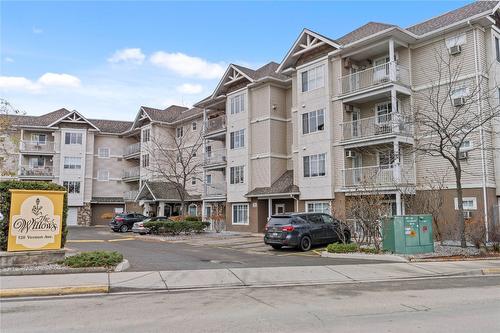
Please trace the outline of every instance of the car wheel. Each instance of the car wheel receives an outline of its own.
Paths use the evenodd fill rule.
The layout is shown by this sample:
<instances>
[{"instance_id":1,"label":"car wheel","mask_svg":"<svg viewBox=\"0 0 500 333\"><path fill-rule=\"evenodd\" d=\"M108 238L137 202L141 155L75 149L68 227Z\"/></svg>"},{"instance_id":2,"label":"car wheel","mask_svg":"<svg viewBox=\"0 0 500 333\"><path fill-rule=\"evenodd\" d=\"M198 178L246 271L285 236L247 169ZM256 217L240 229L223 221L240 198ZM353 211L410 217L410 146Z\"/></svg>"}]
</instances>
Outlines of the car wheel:
<instances>
[{"instance_id":1,"label":"car wheel","mask_svg":"<svg viewBox=\"0 0 500 333\"><path fill-rule=\"evenodd\" d=\"M124 233L128 231L128 226L125 224L123 224L120 228L120 232Z\"/></svg>"},{"instance_id":2,"label":"car wheel","mask_svg":"<svg viewBox=\"0 0 500 333\"><path fill-rule=\"evenodd\" d=\"M282 248L282 245L271 245L273 249L278 250Z\"/></svg>"},{"instance_id":3,"label":"car wheel","mask_svg":"<svg viewBox=\"0 0 500 333\"><path fill-rule=\"evenodd\" d=\"M309 236L304 236L303 238L302 236L299 247L301 251L309 251L311 248L311 240Z\"/></svg>"}]
</instances>

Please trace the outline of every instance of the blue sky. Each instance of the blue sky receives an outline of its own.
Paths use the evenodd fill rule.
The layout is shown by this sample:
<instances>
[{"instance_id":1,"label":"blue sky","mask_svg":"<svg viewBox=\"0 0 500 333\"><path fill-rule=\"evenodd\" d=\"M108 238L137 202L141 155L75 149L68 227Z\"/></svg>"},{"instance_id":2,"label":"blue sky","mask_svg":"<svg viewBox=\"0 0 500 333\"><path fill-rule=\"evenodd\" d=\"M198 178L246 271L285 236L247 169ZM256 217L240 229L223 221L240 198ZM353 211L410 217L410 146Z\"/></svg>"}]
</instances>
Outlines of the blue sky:
<instances>
[{"instance_id":1,"label":"blue sky","mask_svg":"<svg viewBox=\"0 0 500 333\"><path fill-rule=\"evenodd\" d=\"M255 68L270 61L280 62L302 29L306 27L332 38L337 38L369 21L391 23L406 27L468 3L463 1L418 1L363 2L359 1L301 2L203 2L135 1L119 2L61 1L49 2L1 1L0 72L0 95L28 114L41 114L63 107L77 110L89 117L132 120L141 105L161 108L171 104L190 105L211 93L226 66L232 62Z\"/></svg>"}]
</instances>

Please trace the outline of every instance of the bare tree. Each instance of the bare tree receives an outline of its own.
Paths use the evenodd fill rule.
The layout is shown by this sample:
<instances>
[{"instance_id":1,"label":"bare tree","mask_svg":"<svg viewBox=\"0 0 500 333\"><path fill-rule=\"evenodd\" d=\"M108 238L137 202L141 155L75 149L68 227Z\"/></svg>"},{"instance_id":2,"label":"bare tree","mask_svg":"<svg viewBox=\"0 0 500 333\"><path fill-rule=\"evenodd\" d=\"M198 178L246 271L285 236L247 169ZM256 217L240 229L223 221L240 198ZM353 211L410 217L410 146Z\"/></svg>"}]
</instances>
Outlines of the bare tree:
<instances>
[{"instance_id":1,"label":"bare tree","mask_svg":"<svg viewBox=\"0 0 500 333\"><path fill-rule=\"evenodd\" d=\"M480 65L476 63L476 75L467 79L463 64L464 57L450 55L444 44L442 49L435 49L433 68L426 76L429 80L427 88L415 93L415 105L413 115L413 119L417 135L415 149L419 155L435 157L440 157L447 161L452 168L454 172L458 205L458 217L461 246L466 248L466 240L462 184L464 173L463 155L466 143L479 136L480 143L472 149L482 150L481 155L487 149L493 149L493 145L488 145L486 138L487 134L491 134L494 128L494 123L500 115L500 109L496 92L488 87L488 82L484 75L479 74Z\"/></svg>"},{"instance_id":2,"label":"bare tree","mask_svg":"<svg viewBox=\"0 0 500 333\"><path fill-rule=\"evenodd\" d=\"M152 178L168 183L166 186L170 186L174 188L180 199L181 207L180 214L186 215L186 207L185 203L189 195L187 188L193 178L199 181L203 181L200 176L202 169L203 161L203 157L200 151L203 143L203 131L193 131L190 126L185 126L177 128L164 127L161 136L153 135L148 143L145 144L145 149L149 155L149 166L145 167L152 174Z\"/></svg>"},{"instance_id":3,"label":"bare tree","mask_svg":"<svg viewBox=\"0 0 500 333\"><path fill-rule=\"evenodd\" d=\"M3 158L0 161L0 176L7 174L9 170L5 170L5 166L4 163L11 157L16 154L16 150L11 148L15 147L19 147L19 140L15 136L11 135L14 130L12 126L13 125L12 116L25 114L18 109L14 107L4 98L0 98L0 154Z\"/></svg>"},{"instance_id":4,"label":"bare tree","mask_svg":"<svg viewBox=\"0 0 500 333\"><path fill-rule=\"evenodd\" d=\"M212 210L211 216L209 216L210 219L217 234L224 230L225 224L225 216L224 212L225 210L225 206L223 202L214 202L211 204Z\"/></svg>"}]
</instances>

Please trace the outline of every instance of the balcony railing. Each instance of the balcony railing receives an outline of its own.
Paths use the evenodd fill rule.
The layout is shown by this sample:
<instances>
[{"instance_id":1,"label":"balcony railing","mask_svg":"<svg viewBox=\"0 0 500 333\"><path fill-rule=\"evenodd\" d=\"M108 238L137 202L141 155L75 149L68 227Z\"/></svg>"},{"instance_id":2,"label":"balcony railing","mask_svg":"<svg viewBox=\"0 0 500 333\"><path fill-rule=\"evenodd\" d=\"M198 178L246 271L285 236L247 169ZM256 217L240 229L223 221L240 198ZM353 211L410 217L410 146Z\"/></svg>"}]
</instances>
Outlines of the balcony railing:
<instances>
[{"instance_id":1,"label":"balcony railing","mask_svg":"<svg viewBox=\"0 0 500 333\"><path fill-rule=\"evenodd\" d=\"M23 152L39 152L44 153L42 152L52 153L54 152L54 148L55 146L53 141L37 142L39 141L24 141L24 140L20 142L20 150Z\"/></svg>"},{"instance_id":2,"label":"balcony railing","mask_svg":"<svg viewBox=\"0 0 500 333\"><path fill-rule=\"evenodd\" d=\"M205 166L207 166L226 163L227 159L226 156L226 149L220 149L212 151L206 152L205 153L204 158L204 162Z\"/></svg>"},{"instance_id":3,"label":"balcony railing","mask_svg":"<svg viewBox=\"0 0 500 333\"><path fill-rule=\"evenodd\" d=\"M219 116L214 118L206 120L205 126L206 130L206 134L210 134L210 133L225 129L226 127L226 118L223 116Z\"/></svg>"},{"instance_id":4,"label":"balcony railing","mask_svg":"<svg viewBox=\"0 0 500 333\"><path fill-rule=\"evenodd\" d=\"M124 170L123 169L123 174L122 179L125 180L129 180L138 179L140 176L140 167L131 167L133 168L128 168Z\"/></svg>"},{"instance_id":5,"label":"balcony railing","mask_svg":"<svg viewBox=\"0 0 500 333\"><path fill-rule=\"evenodd\" d=\"M387 62L387 63L373 67L341 77L339 82L340 90L340 94L347 94L373 87L382 84L390 82L397 82L405 85L409 85L409 70L405 67L394 62Z\"/></svg>"},{"instance_id":6,"label":"balcony railing","mask_svg":"<svg viewBox=\"0 0 500 333\"><path fill-rule=\"evenodd\" d=\"M129 156L134 155L140 153L141 147L141 143L139 142L127 146L124 150L123 155L125 156Z\"/></svg>"},{"instance_id":7,"label":"balcony railing","mask_svg":"<svg viewBox=\"0 0 500 333\"><path fill-rule=\"evenodd\" d=\"M132 191L127 191L123 193L123 197L124 201L134 201L137 196L138 192L139 191L134 190Z\"/></svg>"},{"instance_id":8,"label":"balcony railing","mask_svg":"<svg viewBox=\"0 0 500 333\"><path fill-rule=\"evenodd\" d=\"M204 196L206 197L225 196L226 194L226 187L225 183L218 183L216 184L205 184L204 187Z\"/></svg>"},{"instance_id":9,"label":"balcony railing","mask_svg":"<svg viewBox=\"0 0 500 333\"><path fill-rule=\"evenodd\" d=\"M53 175L53 166L46 166L42 167L26 165L22 165L24 166L21 166L19 175L25 177L52 177Z\"/></svg>"},{"instance_id":10,"label":"balcony railing","mask_svg":"<svg viewBox=\"0 0 500 333\"><path fill-rule=\"evenodd\" d=\"M372 117L362 118L358 120L339 124L341 125L343 134L342 139L343 141L367 138L391 134L406 136L413 136L413 128L411 118L407 116L403 116L399 111L394 113L391 113Z\"/></svg>"},{"instance_id":11,"label":"balcony railing","mask_svg":"<svg viewBox=\"0 0 500 333\"><path fill-rule=\"evenodd\" d=\"M371 188L379 186L382 187L393 187L404 184L410 185L415 184L415 179L413 170L413 166L389 166L385 167L377 166L367 166L369 167L351 168L343 170L344 187L353 188Z\"/></svg>"}]
</instances>

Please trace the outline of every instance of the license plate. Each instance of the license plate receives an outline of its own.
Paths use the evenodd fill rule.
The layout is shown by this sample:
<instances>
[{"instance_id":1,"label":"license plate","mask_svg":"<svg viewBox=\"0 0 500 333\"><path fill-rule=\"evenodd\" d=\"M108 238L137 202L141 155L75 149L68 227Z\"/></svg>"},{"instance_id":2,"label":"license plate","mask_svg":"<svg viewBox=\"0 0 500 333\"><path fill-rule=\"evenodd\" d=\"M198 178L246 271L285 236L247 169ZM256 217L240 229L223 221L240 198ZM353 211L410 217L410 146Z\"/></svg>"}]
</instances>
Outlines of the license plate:
<instances>
[{"instance_id":1,"label":"license plate","mask_svg":"<svg viewBox=\"0 0 500 333\"><path fill-rule=\"evenodd\" d=\"M272 237L278 237L278 233L277 232L273 232L272 235Z\"/></svg>"}]
</instances>

